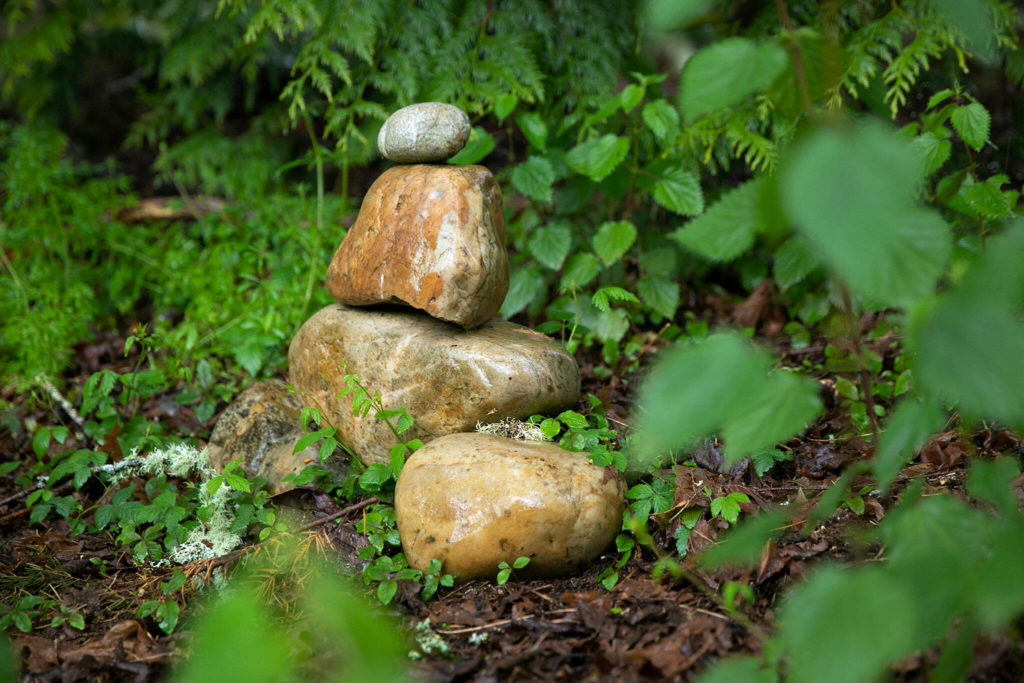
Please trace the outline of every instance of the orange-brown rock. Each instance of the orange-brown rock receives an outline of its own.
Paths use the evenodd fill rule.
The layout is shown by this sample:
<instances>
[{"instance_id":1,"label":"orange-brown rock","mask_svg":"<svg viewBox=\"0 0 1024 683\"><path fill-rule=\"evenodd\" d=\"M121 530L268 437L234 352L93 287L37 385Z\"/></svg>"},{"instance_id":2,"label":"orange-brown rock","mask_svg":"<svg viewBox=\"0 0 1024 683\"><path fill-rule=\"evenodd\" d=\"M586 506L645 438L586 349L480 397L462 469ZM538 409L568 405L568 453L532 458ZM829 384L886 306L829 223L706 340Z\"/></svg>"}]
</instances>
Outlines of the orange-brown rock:
<instances>
[{"instance_id":1,"label":"orange-brown rock","mask_svg":"<svg viewBox=\"0 0 1024 683\"><path fill-rule=\"evenodd\" d=\"M461 433L434 439L410 457L401 473L395 489L395 512L404 552L410 566L425 571L433 558L440 561L444 571L461 580L495 577L500 562L511 564L519 557L529 557L531 561L517 576L553 576L574 572L601 553L621 528L624 484L615 468L592 465L586 453L568 452L551 443L520 441L487 434Z\"/></svg>"},{"instance_id":2,"label":"orange-brown rock","mask_svg":"<svg viewBox=\"0 0 1024 683\"><path fill-rule=\"evenodd\" d=\"M373 183L365 198L356 221L342 242L328 267L327 284L331 295L341 303L352 305L402 303L424 311L433 316L471 329L487 321L497 312L507 292L509 279L508 261L504 241L504 223L500 190L489 171L481 166L447 166L419 164L390 168Z\"/></svg>"}]
</instances>

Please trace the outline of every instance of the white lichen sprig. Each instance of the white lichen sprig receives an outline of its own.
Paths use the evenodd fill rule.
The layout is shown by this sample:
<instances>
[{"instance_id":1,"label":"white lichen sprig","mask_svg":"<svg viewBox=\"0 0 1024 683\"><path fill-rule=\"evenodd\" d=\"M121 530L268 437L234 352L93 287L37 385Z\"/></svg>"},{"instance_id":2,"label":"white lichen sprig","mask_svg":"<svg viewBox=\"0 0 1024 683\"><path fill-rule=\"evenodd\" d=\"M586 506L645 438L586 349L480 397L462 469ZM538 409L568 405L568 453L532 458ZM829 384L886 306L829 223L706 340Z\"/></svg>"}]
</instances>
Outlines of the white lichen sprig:
<instances>
[{"instance_id":1,"label":"white lichen sprig","mask_svg":"<svg viewBox=\"0 0 1024 683\"><path fill-rule=\"evenodd\" d=\"M175 443L141 457L135 449L125 460L96 468L102 472L108 474L115 483L136 475L163 475L183 479L194 475L198 480L198 506L208 507L211 513L207 521L201 521L188 535L184 541L169 551L169 559L175 563L181 565L225 555L241 545L243 540L239 535L230 531L235 515L229 503L231 488L225 485L217 486L212 494L207 484L215 473L210 463L207 448L200 451L187 444Z\"/></svg>"},{"instance_id":2,"label":"white lichen sprig","mask_svg":"<svg viewBox=\"0 0 1024 683\"><path fill-rule=\"evenodd\" d=\"M507 438L525 441L551 441L544 434L538 425L524 422L515 418L509 417L498 422L487 424L477 423L475 432L501 436Z\"/></svg>"}]
</instances>

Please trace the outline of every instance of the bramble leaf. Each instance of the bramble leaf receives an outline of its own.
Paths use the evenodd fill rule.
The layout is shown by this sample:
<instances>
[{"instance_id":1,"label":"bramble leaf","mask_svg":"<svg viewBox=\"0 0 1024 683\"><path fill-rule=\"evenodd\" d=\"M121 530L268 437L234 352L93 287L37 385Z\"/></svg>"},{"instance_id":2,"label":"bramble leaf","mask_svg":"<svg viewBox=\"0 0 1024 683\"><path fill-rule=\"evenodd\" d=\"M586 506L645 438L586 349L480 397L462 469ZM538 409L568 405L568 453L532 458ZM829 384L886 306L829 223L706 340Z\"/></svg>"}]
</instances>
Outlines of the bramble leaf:
<instances>
[{"instance_id":1,"label":"bramble leaf","mask_svg":"<svg viewBox=\"0 0 1024 683\"><path fill-rule=\"evenodd\" d=\"M629 138L608 134L601 137L592 139L573 148L566 155L566 161L572 169L589 177L595 182L599 182L609 175L624 160L629 148Z\"/></svg>"},{"instance_id":2,"label":"bramble leaf","mask_svg":"<svg viewBox=\"0 0 1024 683\"><path fill-rule=\"evenodd\" d=\"M637 235L637 228L629 221L605 222L599 228L593 239L593 248L605 265L610 265L620 259L623 255L633 244Z\"/></svg>"},{"instance_id":3,"label":"bramble leaf","mask_svg":"<svg viewBox=\"0 0 1024 683\"><path fill-rule=\"evenodd\" d=\"M682 73L680 97L683 113L687 121L691 121L703 114L719 111L736 104L755 92L771 84L784 70L789 60L786 50L776 43L767 43L760 45L746 38L736 37L721 40L702 49L689 59Z\"/></svg>"}]
</instances>

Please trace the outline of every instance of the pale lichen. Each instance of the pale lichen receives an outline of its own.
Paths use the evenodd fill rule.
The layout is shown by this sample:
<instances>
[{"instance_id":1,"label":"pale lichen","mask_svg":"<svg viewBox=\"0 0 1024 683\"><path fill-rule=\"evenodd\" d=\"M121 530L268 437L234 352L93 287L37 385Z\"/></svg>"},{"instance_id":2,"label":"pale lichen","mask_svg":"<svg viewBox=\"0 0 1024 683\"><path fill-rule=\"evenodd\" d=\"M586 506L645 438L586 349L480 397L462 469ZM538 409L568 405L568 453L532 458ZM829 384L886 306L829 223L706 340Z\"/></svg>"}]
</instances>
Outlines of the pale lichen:
<instances>
[{"instance_id":1,"label":"pale lichen","mask_svg":"<svg viewBox=\"0 0 1024 683\"><path fill-rule=\"evenodd\" d=\"M525 441L549 441L538 425L524 422L515 418L509 417L498 422L487 424L477 423L475 432L501 436L507 438Z\"/></svg>"}]
</instances>

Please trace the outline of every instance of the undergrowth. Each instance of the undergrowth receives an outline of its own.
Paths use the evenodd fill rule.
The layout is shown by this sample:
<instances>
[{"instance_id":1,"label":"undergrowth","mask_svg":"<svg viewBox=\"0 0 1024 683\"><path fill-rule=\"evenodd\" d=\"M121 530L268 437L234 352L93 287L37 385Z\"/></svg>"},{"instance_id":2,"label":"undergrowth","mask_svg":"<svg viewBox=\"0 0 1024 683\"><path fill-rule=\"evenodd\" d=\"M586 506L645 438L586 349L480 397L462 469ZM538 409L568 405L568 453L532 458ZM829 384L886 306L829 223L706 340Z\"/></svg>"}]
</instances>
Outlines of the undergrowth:
<instances>
[{"instance_id":1,"label":"undergrowth","mask_svg":"<svg viewBox=\"0 0 1024 683\"><path fill-rule=\"evenodd\" d=\"M611 591L631 557L652 558L654 579L689 581L764 645L759 655L720 663L704 680L866 680L918 650L938 648L935 679L962 678L978 636L1013 629L1024 610L1021 509L1010 488L1020 469L1019 454L970 463L966 500L893 483L930 436L948 426L968 435L978 423L1024 428L1020 188L1018 115L996 100L992 79L1018 94L1024 82L1019 15L1004 1L700 3L681 9L668 2L349 3L228 0L165 5L118 0L89 11L78 4L11 3L2 10L0 57L0 379L0 425L26 452L0 466L0 475L21 491L30 525L65 520L74 534L108 535L136 562L163 568L167 581L135 611L169 634L204 583L180 568L260 546L246 579L212 599L195 623L195 655L178 673L189 680L214 674L237 645L237 619L261 624L244 665L279 673L318 670L313 657L291 661L284 643L357 640L350 655L371 671L394 675L388 632L318 571L312 539L293 546L260 484L232 467L213 473L200 448L214 415L240 388L282 370L291 333L329 297L318 284L356 203L354 180L372 161L377 130L389 112L410 102L435 99L462 106L473 118L471 141L454 161L491 165L503 187L513 277L501 312L558 338L602 379L623 382L638 398L632 429L616 430L593 395L587 410L532 417L523 427L628 475L628 508L612 557L596 578ZM426 600L454 582L439 563L423 573L406 566L394 522L393 483L419 442L402 438L416 418L349 374L346 391L357 415L386 421L397 442L387 463L352 467L347 478L333 482L317 462L293 479L362 506L362 581L387 605L406 581ZM787 442L821 417L826 393L842 417L831 439L867 442L870 458L853 462L814 505L757 512L746 492L710 486L684 505L675 499L676 481L704 448L719 451L722 472L747 458L756 478L794 459ZM746 615L757 587L735 580L713 588L708 572L755 563L765 545L880 498L892 504L864 541L885 549L881 562L819 569L790 589L770 628ZM22 588L3 595L0 628L84 627L83 615L47 595ZM118 95L120 137L104 148L87 95L101 72ZM298 451L318 442L322 461L346 449L321 411L306 409ZM714 300L756 298L768 301L756 315L732 315L732 329L709 329ZM192 410L196 424L178 430L152 417L152 402L169 397ZM821 350L813 360L780 359L750 337ZM711 521L729 529L718 544L694 553L694 530ZM134 154L150 155L148 189L123 169ZM283 597L267 610L244 597L255 585ZM155 188L178 196L157 211L146 192ZM523 566L512 558L494 573L501 584ZM685 41L682 71L665 65L680 56L670 34Z\"/></svg>"}]
</instances>

